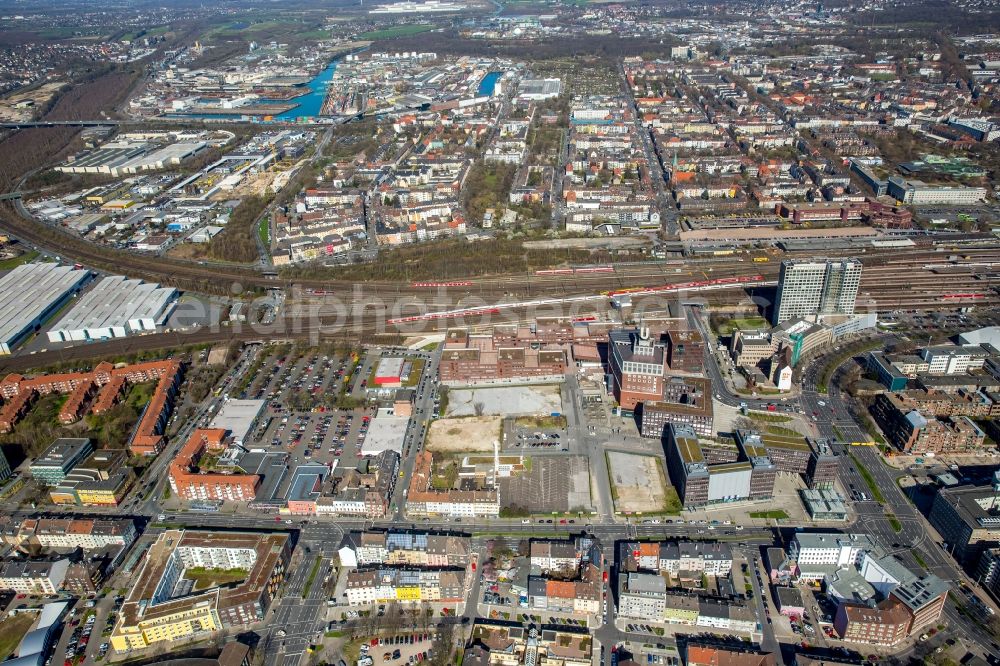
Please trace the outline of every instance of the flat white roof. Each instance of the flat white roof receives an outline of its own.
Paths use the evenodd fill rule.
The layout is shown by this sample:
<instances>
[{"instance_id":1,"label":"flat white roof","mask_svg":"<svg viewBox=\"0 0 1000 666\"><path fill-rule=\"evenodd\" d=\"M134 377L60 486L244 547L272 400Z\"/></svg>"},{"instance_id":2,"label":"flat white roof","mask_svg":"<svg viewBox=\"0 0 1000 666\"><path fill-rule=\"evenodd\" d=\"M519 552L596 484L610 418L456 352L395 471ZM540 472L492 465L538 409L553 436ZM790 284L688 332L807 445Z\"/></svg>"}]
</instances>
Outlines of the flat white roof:
<instances>
[{"instance_id":1,"label":"flat white roof","mask_svg":"<svg viewBox=\"0 0 1000 666\"><path fill-rule=\"evenodd\" d=\"M84 283L89 276L89 272L51 263L29 263L16 267L0 279L0 344L8 345L18 340L29 328L33 327L50 308Z\"/></svg>"},{"instance_id":2,"label":"flat white roof","mask_svg":"<svg viewBox=\"0 0 1000 666\"><path fill-rule=\"evenodd\" d=\"M376 379L382 377L391 377L400 378L405 360L403 357L385 357L380 360L377 366L375 375Z\"/></svg>"},{"instance_id":3,"label":"flat white roof","mask_svg":"<svg viewBox=\"0 0 1000 666\"><path fill-rule=\"evenodd\" d=\"M390 415L388 409L381 409L369 424L369 428L361 449L363 455L377 455L383 451L390 450L402 454L403 439L405 435L409 417Z\"/></svg>"},{"instance_id":4,"label":"flat white roof","mask_svg":"<svg viewBox=\"0 0 1000 666\"><path fill-rule=\"evenodd\" d=\"M231 432L236 442L242 444L265 404L265 400L247 400L231 399L225 403L211 422L210 427L215 428L222 428Z\"/></svg>"},{"instance_id":5,"label":"flat white roof","mask_svg":"<svg viewBox=\"0 0 1000 666\"><path fill-rule=\"evenodd\" d=\"M169 303L177 297L176 289L119 276L110 276L102 279L91 289L80 297L76 304L53 326L52 331L75 331L116 327L123 327L131 331L148 328L142 324L129 324L142 320L152 320L154 324L162 317Z\"/></svg>"}]
</instances>

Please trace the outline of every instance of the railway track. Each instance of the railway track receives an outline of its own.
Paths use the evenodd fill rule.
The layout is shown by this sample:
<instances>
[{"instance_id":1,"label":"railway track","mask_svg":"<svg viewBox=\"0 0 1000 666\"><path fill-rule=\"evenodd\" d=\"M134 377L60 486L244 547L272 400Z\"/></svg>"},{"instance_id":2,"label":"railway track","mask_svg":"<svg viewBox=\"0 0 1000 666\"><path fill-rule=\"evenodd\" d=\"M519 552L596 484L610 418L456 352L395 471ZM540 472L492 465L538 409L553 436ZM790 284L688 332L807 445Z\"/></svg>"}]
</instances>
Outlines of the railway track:
<instances>
[{"instance_id":1,"label":"railway track","mask_svg":"<svg viewBox=\"0 0 1000 666\"><path fill-rule=\"evenodd\" d=\"M359 283L349 280L314 280L279 278L265 275L251 267L220 264L203 265L197 262L161 257L149 257L94 244L59 228L43 224L20 215L11 202L0 204L0 227L26 243L46 249L63 258L94 268L172 285L188 291L231 294L234 285L254 289L301 287L304 292L314 291L347 294ZM574 291L602 291L608 288L649 287L671 281L679 282L760 273L770 280L777 276L779 260L757 263L732 257L631 262L611 267L585 267L568 274L562 269L539 273L476 277L451 280L454 284L444 288L464 290L485 297L499 297L507 294L526 295L538 294L571 295ZM868 271L880 268L899 268L946 262L949 255L941 249L917 247L911 249L869 250L859 256ZM426 292L429 288L416 281L363 281L364 293L383 297ZM985 247L954 250L967 258L963 262L1000 262L1000 248ZM791 253L790 257L805 257L809 253Z\"/></svg>"}]
</instances>

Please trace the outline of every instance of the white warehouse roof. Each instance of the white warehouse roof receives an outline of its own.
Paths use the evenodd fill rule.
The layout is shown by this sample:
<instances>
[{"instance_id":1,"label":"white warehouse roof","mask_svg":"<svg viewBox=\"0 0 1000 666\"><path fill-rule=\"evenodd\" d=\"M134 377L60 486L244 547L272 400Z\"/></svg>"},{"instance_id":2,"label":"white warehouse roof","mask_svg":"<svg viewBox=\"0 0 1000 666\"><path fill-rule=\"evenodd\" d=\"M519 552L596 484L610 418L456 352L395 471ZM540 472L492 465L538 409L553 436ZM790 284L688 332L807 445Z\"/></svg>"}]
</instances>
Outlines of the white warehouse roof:
<instances>
[{"instance_id":1,"label":"white warehouse roof","mask_svg":"<svg viewBox=\"0 0 1000 666\"><path fill-rule=\"evenodd\" d=\"M78 300L71 310L56 323L48 333L49 342L94 340L121 337L138 332L155 330L157 325L164 323L177 296L175 289L120 276L111 276L101 280Z\"/></svg>"},{"instance_id":2,"label":"white warehouse roof","mask_svg":"<svg viewBox=\"0 0 1000 666\"><path fill-rule=\"evenodd\" d=\"M0 278L0 353L10 354L12 347L32 332L34 328L61 306L70 295L81 287L90 276L89 272L51 263L29 263L17 267Z\"/></svg>"},{"instance_id":3,"label":"white warehouse roof","mask_svg":"<svg viewBox=\"0 0 1000 666\"><path fill-rule=\"evenodd\" d=\"M266 404L266 400L246 399L231 399L226 401L210 424L210 428L221 428L230 432L237 444L242 445L247 435Z\"/></svg>"}]
</instances>

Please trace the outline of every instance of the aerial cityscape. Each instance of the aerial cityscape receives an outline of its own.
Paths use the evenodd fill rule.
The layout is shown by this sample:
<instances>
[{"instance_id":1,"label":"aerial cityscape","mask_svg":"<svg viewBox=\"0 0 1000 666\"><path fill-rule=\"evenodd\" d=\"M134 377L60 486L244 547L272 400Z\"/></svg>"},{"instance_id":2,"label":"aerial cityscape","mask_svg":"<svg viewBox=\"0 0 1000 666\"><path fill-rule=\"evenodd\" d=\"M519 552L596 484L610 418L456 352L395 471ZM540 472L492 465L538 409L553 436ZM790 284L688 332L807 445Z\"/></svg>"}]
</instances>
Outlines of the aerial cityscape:
<instances>
[{"instance_id":1,"label":"aerial cityscape","mask_svg":"<svg viewBox=\"0 0 1000 666\"><path fill-rule=\"evenodd\" d=\"M0 0L0 664L14 666L666 666L1000 665L1000 4L986 0L764 0L228 0L217 2Z\"/></svg>"}]
</instances>

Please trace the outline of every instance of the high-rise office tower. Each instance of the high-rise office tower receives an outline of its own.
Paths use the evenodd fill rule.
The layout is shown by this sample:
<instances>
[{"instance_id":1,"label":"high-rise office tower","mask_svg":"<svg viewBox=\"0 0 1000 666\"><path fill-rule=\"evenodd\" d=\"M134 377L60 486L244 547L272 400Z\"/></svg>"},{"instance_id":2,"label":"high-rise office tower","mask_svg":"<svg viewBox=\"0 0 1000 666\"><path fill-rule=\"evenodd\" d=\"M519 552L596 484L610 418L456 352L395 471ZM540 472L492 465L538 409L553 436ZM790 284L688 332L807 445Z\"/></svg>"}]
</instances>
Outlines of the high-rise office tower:
<instances>
[{"instance_id":1,"label":"high-rise office tower","mask_svg":"<svg viewBox=\"0 0 1000 666\"><path fill-rule=\"evenodd\" d=\"M776 325L790 319L823 315L853 315L862 268L862 263L858 259L784 260L781 265L777 298L772 313L772 322Z\"/></svg>"}]
</instances>

